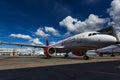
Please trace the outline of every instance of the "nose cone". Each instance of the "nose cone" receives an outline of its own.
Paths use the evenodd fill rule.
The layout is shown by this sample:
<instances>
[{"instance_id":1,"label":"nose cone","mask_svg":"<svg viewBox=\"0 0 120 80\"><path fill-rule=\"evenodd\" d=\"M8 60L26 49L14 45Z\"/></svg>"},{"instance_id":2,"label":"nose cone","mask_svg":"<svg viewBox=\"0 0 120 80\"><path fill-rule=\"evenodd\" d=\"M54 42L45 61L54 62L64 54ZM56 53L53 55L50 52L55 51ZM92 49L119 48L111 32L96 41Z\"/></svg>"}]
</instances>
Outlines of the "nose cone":
<instances>
[{"instance_id":1,"label":"nose cone","mask_svg":"<svg viewBox=\"0 0 120 80\"><path fill-rule=\"evenodd\" d=\"M104 35L102 41L103 42L110 44L118 42L117 41L117 39L113 36L108 35Z\"/></svg>"}]
</instances>

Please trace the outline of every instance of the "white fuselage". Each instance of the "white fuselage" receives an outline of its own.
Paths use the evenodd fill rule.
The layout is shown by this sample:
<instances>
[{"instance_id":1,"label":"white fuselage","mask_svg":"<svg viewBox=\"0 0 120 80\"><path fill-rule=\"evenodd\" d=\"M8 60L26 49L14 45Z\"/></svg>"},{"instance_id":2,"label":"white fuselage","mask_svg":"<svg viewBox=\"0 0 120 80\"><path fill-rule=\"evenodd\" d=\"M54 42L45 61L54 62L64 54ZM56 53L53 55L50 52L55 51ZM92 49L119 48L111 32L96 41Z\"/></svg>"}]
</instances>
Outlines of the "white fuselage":
<instances>
[{"instance_id":1,"label":"white fuselage","mask_svg":"<svg viewBox=\"0 0 120 80\"><path fill-rule=\"evenodd\" d=\"M68 38L58 42L55 44L49 46L56 47L60 47L61 46L66 49L72 51L76 51L85 49L86 50L96 49L108 46L118 41L116 39L114 36L103 34L98 33L100 32L83 32L85 33L78 34L74 36Z\"/></svg>"}]
</instances>

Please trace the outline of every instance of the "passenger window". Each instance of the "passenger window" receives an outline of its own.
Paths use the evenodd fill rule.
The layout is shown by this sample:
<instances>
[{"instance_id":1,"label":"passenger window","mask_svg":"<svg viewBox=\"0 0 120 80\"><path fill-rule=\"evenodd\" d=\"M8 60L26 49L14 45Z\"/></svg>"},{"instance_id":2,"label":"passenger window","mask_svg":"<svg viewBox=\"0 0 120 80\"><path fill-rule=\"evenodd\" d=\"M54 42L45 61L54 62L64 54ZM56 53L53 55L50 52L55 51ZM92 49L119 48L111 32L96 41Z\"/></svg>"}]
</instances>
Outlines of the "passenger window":
<instances>
[{"instance_id":1,"label":"passenger window","mask_svg":"<svg viewBox=\"0 0 120 80\"><path fill-rule=\"evenodd\" d=\"M96 35L96 33L93 33L93 35Z\"/></svg>"},{"instance_id":2,"label":"passenger window","mask_svg":"<svg viewBox=\"0 0 120 80\"><path fill-rule=\"evenodd\" d=\"M97 35L97 33L91 33L89 34L88 35L88 36Z\"/></svg>"}]
</instances>

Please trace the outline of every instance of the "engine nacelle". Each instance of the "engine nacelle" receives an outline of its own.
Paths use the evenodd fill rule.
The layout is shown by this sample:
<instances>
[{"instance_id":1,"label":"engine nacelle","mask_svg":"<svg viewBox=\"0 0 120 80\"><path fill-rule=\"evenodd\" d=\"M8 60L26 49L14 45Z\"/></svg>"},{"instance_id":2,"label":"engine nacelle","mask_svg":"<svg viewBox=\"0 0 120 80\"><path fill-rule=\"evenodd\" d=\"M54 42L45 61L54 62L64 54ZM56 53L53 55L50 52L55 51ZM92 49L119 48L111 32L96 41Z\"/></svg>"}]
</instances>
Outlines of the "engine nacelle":
<instances>
[{"instance_id":1,"label":"engine nacelle","mask_svg":"<svg viewBox=\"0 0 120 80\"><path fill-rule=\"evenodd\" d=\"M51 47L47 47L44 49L44 53L46 57L50 57L53 56L54 52L55 54L56 52L55 48Z\"/></svg>"},{"instance_id":2,"label":"engine nacelle","mask_svg":"<svg viewBox=\"0 0 120 80\"><path fill-rule=\"evenodd\" d=\"M51 46L48 50L48 53L51 57L55 52L56 54L56 49L52 47Z\"/></svg>"},{"instance_id":3,"label":"engine nacelle","mask_svg":"<svg viewBox=\"0 0 120 80\"><path fill-rule=\"evenodd\" d=\"M83 56L82 52L72 52L74 55L79 56Z\"/></svg>"}]
</instances>

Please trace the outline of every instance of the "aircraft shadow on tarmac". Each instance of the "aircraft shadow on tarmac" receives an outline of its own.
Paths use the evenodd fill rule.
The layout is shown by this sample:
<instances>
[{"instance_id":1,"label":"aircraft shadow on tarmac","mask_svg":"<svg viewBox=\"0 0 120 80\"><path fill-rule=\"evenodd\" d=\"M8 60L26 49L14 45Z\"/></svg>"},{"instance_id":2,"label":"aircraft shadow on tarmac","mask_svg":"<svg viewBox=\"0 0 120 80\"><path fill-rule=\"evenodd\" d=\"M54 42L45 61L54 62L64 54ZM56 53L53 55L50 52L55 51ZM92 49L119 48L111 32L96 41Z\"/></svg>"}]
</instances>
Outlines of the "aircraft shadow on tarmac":
<instances>
[{"instance_id":1,"label":"aircraft shadow on tarmac","mask_svg":"<svg viewBox=\"0 0 120 80\"><path fill-rule=\"evenodd\" d=\"M0 80L50 80L48 79L53 80L120 80L120 60L116 60L116 61L97 62L91 63L69 64L65 65L49 66L41 67L25 68L16 69L4 70L0 70Z\"/></svg>"}]
</instances>

